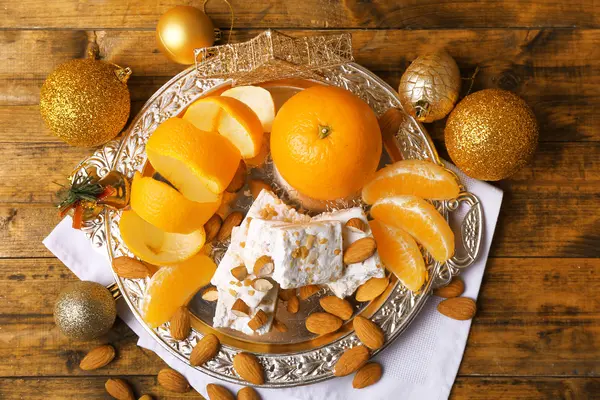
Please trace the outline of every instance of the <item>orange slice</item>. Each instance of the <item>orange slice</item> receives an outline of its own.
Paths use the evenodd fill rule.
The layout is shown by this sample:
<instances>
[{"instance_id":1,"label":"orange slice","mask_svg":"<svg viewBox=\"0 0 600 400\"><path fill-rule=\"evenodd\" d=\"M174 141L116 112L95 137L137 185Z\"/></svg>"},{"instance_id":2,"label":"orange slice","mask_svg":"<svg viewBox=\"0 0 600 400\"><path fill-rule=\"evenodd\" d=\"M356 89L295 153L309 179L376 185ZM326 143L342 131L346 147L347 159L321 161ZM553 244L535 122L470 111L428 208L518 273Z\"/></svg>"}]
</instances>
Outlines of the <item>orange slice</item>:
<instances>
[{"instance_id":1,"label":"orange slice","mask_svg":"<svg viewBox=\"0 0 600 400\"><path fill-rule=\"evenodd\" d=\"M458 183L454 175L443 167L428 161L418 160L403 160L387 166L376 173L374 178L362 189L362 196L364 201L369 204L374 204L379 198L401 195L412 195L428 199L437 200L453 199L457 197L460 191Z\"/></svg>"},{"instance_id":2,"label":"orange slice","mask_svg":"<svg viewBox=\"0 0 600 400\"><path fill-rule=\"evenodd\" d=\"M415 238L432 256L436 261L445 262L454 254L454 234L446 221L433 205L418 197L409 195L384 198L379 200L371 207L371 214L373 218L387 225L403 229Z\"/></svg>"},{"instance_id":3,"label":"orange slice","mask_svg":"<svg viewBox=\"0 0 600 400\"><path fill-rule=\"evenodd\" d=\"M255 86L237 86L224 91L221 96L231 97L239 100L252 109L261 122L263 128L263 132L271 132L273 121L275 117L275 105L271 93L267 90L261 87Z\"/></svg>"},{"instance_id":4,"label":"orange slice","mask_svg":"<svg viewBox=\"0 0 600 400\"><path fill-rule=\"evenodd\" d=\"M163 267L155 273L147 287L142 303L141 309L143 318L150 327L155 328L170 320L173 315L178 308L187 304L199 289L208 284L217 267L210 257L203 254L199 254L177 265Z\"/></svg>"},{"instance_id":5,"label":"orange slice","mask_svg":"<svg viewBox=\"0 0 600 400\"><path fill-rule=\"evenodd\" d=\"M193 201L204 203L212 203L219 200L218 194L224 191L229 184L237 169L240 161L240 153L227 139L215 132L202 131L196 128L188 121L178 118L172 118L162 123L155 131L149 139L146 145L147 156L156 171L174 185L184 196Z\"/></svg>"},{"instance_id":6,"label":"orange slice","mask_svg":"<svg viewBox=\"0 0 600 400\"><path fill-rule=\"evenodd\" d=\"M244 159L256 156L259 152L262 144L263 136L263 128L261 122L256 114L245 104L241 101L232 97L220 96L207 97L197 100L194 104L200 103L195 107L204 107L204 104L210 104L214 106L218 106L222 112L217 116L217 124L210 130L216 130L222 135L231 141L238 149ZM198 126L203 126L202 114L190 113L189 108L183 118Z\"/></svg>"},{"instance_id":7,"label":"orange slice","mask_svg":"<svg viewBox=\"0 0 600 400\"><path fill-rule=\"evenodd\" d=\"M189 234L169 233L164 231L145 221L132 210L128 210L123 212L119 223L120 233L124 243L131 252L142 260L155 265L175 264L190 258L200 251L205 242L205 233L203 227Z\"/></svg>"},{"instance_id":8,"label":"orange slice","mask_svg":"<svg viewBox=\"0 0 600 400\"><path fill-rule=\"evenodd\" d=\"M149 177L143 177L137 171L132 182L130 204L133 210L143 219L147 222L167 232L188 234L201 228L217 210L221 203L220 198L215 202L201 203L192 201L188 199L168 184Z\"/></svg>"},{"instance_id":9,"label":"orange slice","mask_svg":"<svg viewBox=\"0 0 600 400\"><path fill-rule=\"evenodd\" d=\"M377 243L377 251L383 263L388 270L395 274L398 279L410 290L414 292L418 291L422 286L426 278L426 267L422 255L418 246L414 239L405 231L399 228L386 225L376 220L368 222Z\"/></svg>"}]
</instances>

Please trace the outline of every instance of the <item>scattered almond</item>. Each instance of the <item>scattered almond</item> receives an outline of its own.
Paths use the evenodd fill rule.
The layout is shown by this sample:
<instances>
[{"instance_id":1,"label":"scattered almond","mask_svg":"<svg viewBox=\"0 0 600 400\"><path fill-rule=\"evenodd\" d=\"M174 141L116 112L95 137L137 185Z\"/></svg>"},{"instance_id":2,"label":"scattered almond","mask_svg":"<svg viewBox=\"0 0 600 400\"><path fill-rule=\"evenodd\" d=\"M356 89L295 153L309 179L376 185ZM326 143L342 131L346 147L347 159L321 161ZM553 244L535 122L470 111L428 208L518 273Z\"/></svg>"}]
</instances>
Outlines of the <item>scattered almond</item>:
<instances>
[{"instance_id":1,"label":"scattered almond","mask_svg":"<svg viewBox=\"0 0 600 400\"><path fill-rule=\"evenodd\" d=\"M231 273L235 279L236 278L239 281L243 281L247 276L248 275L246 266L244 265L240 265L236 267L232 269L231 268Z\"/></svg>"},{"instance_id":2,"label":"scattered almond","mask_svg":"<svg viewBox=\"0 0 600 400\"><path fill-rule=\"evenodd\" d=\"M218 300L218 291L216 287L212 286L205 289L204 290L201 295L202 299L206 301L214 301Z\"/></svg>"},{"instance_id":3,"label":"scattered almond","mask_svg":"<svg viewBox=\"0 0 600 400\"><path fill-rule=\"evenodd\" d=\"M259 277L264 277L269 276L273 273L274 265L273 261L271 257L265 255L258 258L255 263L253 270L254 274Z\"/></svg>"},{"instance_id":4,"label":"scattered almond","mask_svg":"<svg viewBox=\"0 0 600 400\"><path fill-rule=\"evenodd\" d=\"M256 391L256 390L251 387L245 387L241 389L240 389L237 394L237 400L262 400Z\"/></svg>"},{"instance_id":5,"label":"scattered almond","mask_svg":"<svg viewBox=\"0 0 600 400\"><path fill-rule=\"evenodd\" d=\"M283 301L287 301L291 298L296 296L296 289L280 289L278 293L278 297Z\"/></svg>"},{"instance_id":6,"label":"scattered almond","mask_svg":"<svg viewBox=\"0 0 600 400\"><path fill-rule=\"evenodd\" d=\"M190 390L190 386L187 380L183 375L178 372L170 368L166 368L159 371L157 379L159 384L165 389L172 392L179 393L185 393Z\"/></svg>"},{"instance_id":7,"label":"scattered almond","mask_svg":"<svg viewBox=\"0 0 600 400\"><path fill-rule=\"evenodd\" d=\"M344 253L343 258L343 262L347 265L363 262L364 261L373 255L377 247L375 239L371 237L364 237L354 242L348 247Z\"/></svg>"},{"instance_id":8,"label":"scattered almond","mask_svg":"<svg viewBox=\"0 0 600 400\"><path fill-rule=\"evenodd\" d=\"M322 335L333 332L339 329L342 325L343 321L338 317L334 315L328 313L320 312L316 312L309 315L305 322L307 330L313 333Z\"/></svg>"},{"instance_id":9,"label":"scattered almond","mask_svg":"<svg viewBox=\"0 0 600 400\"><path fill-rule=\"evenodd\" d=\"M383 332L380 327L370 320L361 316L356 316L353 321L353 326L358 337L363 344L369 348L374 350L382 347L385 341L385 337Z\"/></svg>"},{"instance_id":10,"label":"scattered almond","mask_svg":"<svg viewBox=\"0 0 600 400\"><path fill-rule=\"evenodd\" d=\"M320 290L320 287L317 285L308 285L299 288L299 296L300 300L306 300Z\"/></svg>"},{"instance_id":11,"label":"scattered almond","mask_svg":"<svg viewBox=\"0 0 600 400\"><path fill-rule=\"evenodd\" d=\"M280 332L284 333L288 331L288 327L282 322L276 318L273 321L273 327L279 332Z\"/></svg>"},{"instance_id":12,"label":"scattered almond","mask_svg":"<svg viewBox=\"0 0 600 400\"><path fill-rule=\"evenodd\" d=\"M255 314L253 318L248 322L248 326L254 331L258 330L260 328L266 324L268 320L268 316L267 315L263 310L259 309Z\"/></svg>"},{"instance_id":13,"label":"scattered almond","mask_svg":"<svg viewBox=\"0 0 600 400\"><path fill-rule=\"evenodd\" d=\"M247 169L246 165L244 161L240 161L239 165L232 180L226 189L227 192L234 193L240 190L244 186L246 179Z\"/></svg>"},{"instance_id":14,"label":"scattered almond","mask_svg":"<svg viewBox=\"0 0 600 400\"><path fill-rule=\"evenodd\" d=\"M183 306L179 307L170 320L170 332L172 337L177 340L185 340L188 336L190 332L191 328L190 314L187 307Z\"/></svg>"},{"instance_id":15,"label":"scattered almond","mask_svg":"<svg viewBox=\"0 0 600 400\"><path fill-rule=\"evenodd\" d=\"M258 360L255 356L249 353L242 352L235 355L233 359L233 365L234 369L239 376L243 379L253 384L260 385L264 383L264 372L261 365Z\"/></svg>"},{"instance_id":16,"label":"scattered almond","mask_svg":"<svg viewBox=\"0 0 600 400\"><path fill-rule=\"evenodd\" d=\"M227 216L223 222L221 227L216 237L218 241L223 241L227 239L231 236L232 229L237 226L241 223L243 219L243 213L236 211L231 213Z\"/></svg>"},{"instance_id":17,"label":"scattered almond","mask_svg":"<svg viewBox=\"0 0 600 400\"><path fill-rule=\"evenodd\" d=\"M366 225L364 221L362 219L358 218L352 218L346 222L345 226L348 228L355 229L364 232L366 232Z\"/></svg>"},{"instance_id":18,"label":"scattered almond","mask_svg":"<svg viewBox=\"0 0 600 400\"><path fill-rule=\"evenodd\" d=\"M438 304L437 308L439 312L448 317L453 319L460 320L468 320L474 317L476 313L476 303L472 299L464 297L456 297L444 300Z\"/></svg>"},{"instance_id":19,"label":"scattered almond","mask_svg":"<svg viewBox=\"0 0 600 400\"><path fill-rule=\"evenodd\" d=\"M234 303L232 306L232 310L231 310L233 314L239 317L248 317L250 313L250 309L248 305L241 299L238 298Z\"/></svg>"},{"instance_id":20,"label":"scattered almond","mask_svg":"<svg viewBox=\"0 0 600 400\"><path fill-rule=\"evenodd\" d=\"M150 395L146 394L142 395L138 400L153 400L153 399Z\"/></svg>"},{"instance_id":21,"label":"scattered almond","mask_svg":"<svg viewBox=\"0 0 600 400\"><path fill-rule=\"evenodd\" d=\"M112 264L113 268L115 272L119 277L131 279L141 279L152 276L152 274L147 265L140 261L130 257L123 256L113 259Z\"/></svg>"},{"instance_id":22,"label":"scattered almond","mask_svg":"<svg viewBox=\"0 0 600 400\"><path fill-rule=\"evenodd\" d=\"M361 389L369 386L374 384L379 381L382 375L382 369L380 364L373 362L366 364L358 370L353 380L352 384L355 389Z\"/></svg>"},{"instance_id":23,"label":"scattered almond","mask_svg":"<svg viewBox=\"0 0 600 400\"><path fill-rule=\"evenodd\" d=\"M202 365L208 361L216 356L219 351L220 347L220 342L217 336L213 334L207 334L199 340L192 350L190 357L190 364L193 366L197 366Z\"/></svg>"},{"instance_id":24,"label":"scattered almond","mask_svg":"<svg viewBox=\"0 0 600 400\"><path fill-rule=\"evenodd\" d=\"M210 243L217 235L222 225L222 218L218 214L214 214L205 224L204 227L206 238L206 243Z\"/></svg>"},{"instance_id":25,"label":"scattered almond","mask_svg":"<svg viewBox=\"0 0 600 400\"><path fill-rule=\"evenodd\" d=\"M110 345L102 345L91 350L81 361L79 366L83 370L88 371L95 370L101 368L105 366L113 360L115 356L115 349Z\"/></svg>"},{"instance_id":26,"label":"scattered almond","mask_svg":"<svg viewBox=\"0 0 600 400\"><path fill-rule=\"evenodd\" d=\"M207 393L210 400L235 400L234 395L226 388L220 385L214 384L207 384Z\"/></svg>"},{"instance_id":27,"label":"scattered almond","mask_svg":"<svg viewBox=\"0 0 600 400\"><path fill-rule=\"evenodd\" d=\"M292 314L296 314L299 310L299 301L298 297L294 295L288 299L286 308L288 312Z\"/></svg>"},{"instance_id":28,"label":"scattered almond","mask_svg":"<svg viewBox=\"0 0 600 400\"><path fill-rule=\"evenodd\" d=\"M362 302L366 301L370 301L376 298L384 292L387 287L389 283L389 279L386 277L382 278L372 278L359 287L356 293L355 297L357 301Z\"/></svg>"},{"instance_id":29,"label":"scattered almond","mask_svg":"<svg viewBox=\"0 0 600 400\"><path fill-rule=\"evenodd\" d=\"M451 282L447 285L443 287L433 290L433 294L440 297L447 298L459 297L463 294L465 287L463 280L459 277L454 277Z\"/></svg>"},{"instance_id":30,"label":"scattered almond","mask_svg":"<svg viewBox=\"0 0 600 400\"><path fill-rule=\"evenodd\" d=\"M333 374L339 377L348 375L362 367L365 363L366 364L369 358L369 351L367 347L360 345L349 349L345 351L335 364L333 370Z\"/></svg>"},{"instance_id":31,"label":"scattered almond","mask_svg":"<svg viewBox=\"0 0 600 400\"><path fill-rule=\"evenodd\" d=\"M256 199L260 193L263 189L270 191L272 190L270 185L261 180L257 180L253 179L249 181L249 188L253 197Z\"/></svg>"},{"instance_id":32,"label":"scattered almond","mask_svg":"<svg viewBox=\"0 0 600 400\"><path fill-rule=\"evenodd\" d=\"M325 311L338 317L343 320L347 320L351 318L353 314L353 307L347 300L341 299L336 296L326 296L319 300L321 306Z\"/></svg>"},{"instance_id":33,"label":"scattered almond","mask_svg":"<svg viewBox=\"0 0 600 400\"><path fill-rule=\"evenodd\" d=\"M273 288L273 284L268 280L266 279L260 278L252 281L252 287L256 290L260 291L261 292L267 292Z\"/></svg>"},{"instance_id":34,"label":"scattered almond","mask_svg":"<svg viewBox=\"0 0 600 400\"><path fill-rule=\"evenodd\" d=\"M105 389L109 395L118 400L135 400L131 386L123 379L115 378L111 378L106 381L105 385Z\"/></svg>"}]
</instances>

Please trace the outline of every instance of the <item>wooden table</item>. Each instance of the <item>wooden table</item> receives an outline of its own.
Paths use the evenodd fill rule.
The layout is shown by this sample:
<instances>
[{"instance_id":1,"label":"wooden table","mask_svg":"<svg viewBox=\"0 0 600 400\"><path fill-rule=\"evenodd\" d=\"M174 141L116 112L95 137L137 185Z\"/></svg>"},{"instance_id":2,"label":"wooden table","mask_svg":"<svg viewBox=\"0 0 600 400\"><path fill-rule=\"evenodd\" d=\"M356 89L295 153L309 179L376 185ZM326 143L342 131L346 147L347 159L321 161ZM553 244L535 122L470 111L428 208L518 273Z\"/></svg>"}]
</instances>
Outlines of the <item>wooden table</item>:
<instances>
[{"instance_id":1,"label":"wooden table","mask_svg":"<svg viewBox=\"0 0 600 400\"><path fill-rule=\"evenodd\" d=\"M352 33L356 60L396 87L407 64L423 51L444 47L456 58L464 77L480 66L473 89L498 87L516 92L532 106L541 126L540 144L534 161L512 178L497 183L506 193L465 355L451 397L455 399L573 399L600 398L600 206L600 4L594 0L551 1L465 0L460 2L408 1L231 0L236 16L233 41L246 40L266 28L281 29L296 35L344 30ZM39 90L46 75L61 62L84 56L89 40L98 43L102 58L134 69L129 83L134 116L151 94L183 68L167 60L157 49L153 30L160 15L176 4L200 5L200 1L165 0L158 2L134 0L76 1L3 0L0 5L0 135L1 144L0 170L0 399L87 399L108 398L102 387L108 376L121 376L133 384L138 394L151 393L158 398L189 398L169 395L157 385L156 374L164 365L157 356L136 346L136 336L120 321L106 339L87 342L71 341L60 334L53 323L52 306L60 289L77 278L40 243L59 220L53 203L56 187L91 150L67 146L49 133L39 114ZM77 368L81 358L92 346L107 341L117 346L119 358L107 368L88 373ZM225 29L230 23L226 4L212 0L206 9L216 25ZM427 127L444 155L443 121Z\"/></svg>"}]
</instances>

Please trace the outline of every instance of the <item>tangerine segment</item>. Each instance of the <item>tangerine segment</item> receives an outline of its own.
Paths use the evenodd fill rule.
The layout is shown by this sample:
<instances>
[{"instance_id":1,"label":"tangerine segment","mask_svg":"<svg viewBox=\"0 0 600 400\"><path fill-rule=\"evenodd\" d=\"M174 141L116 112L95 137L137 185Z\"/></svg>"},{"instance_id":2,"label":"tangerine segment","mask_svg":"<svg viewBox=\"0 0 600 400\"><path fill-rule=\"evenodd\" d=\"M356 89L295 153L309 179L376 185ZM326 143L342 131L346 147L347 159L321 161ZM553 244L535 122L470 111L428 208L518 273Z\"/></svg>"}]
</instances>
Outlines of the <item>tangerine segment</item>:
<instances>
[{"instance_id":1,"label":"tangerine segment","mask_svg":"<svg viewBox=\"0 0 600 400\"><path fill-rule=\"evenodd\" d=\"M378 253L385 267L393 273L410 290L414 292L418 291L422 286L426 278L426 267L422 255L418 246L414 239L403 229L386 225L376 220L371 220L369 224L376 241Z\"/></svg>"},{"instance_id":2,"label":"tangerine segment","mask_svg":"<svg viewBox=\"0 0 600 400\"><path fill-rule=\"evenodd\" d=\"M141 309L144 320L151 328L155 328L170 320L178 308L187 304L199 289L208 284L217 267L210 257L203 254L199 254L176 265L163 267L154 274L147 287L142 303Z\"/></svg>"},{"instance_id":3,"label":"tangerine segment","mask_svg":"<svg viewBox=\"0 0 600 400\"><path fill-rule=\"evenodd\" d=\"M445 262L454 254L454 234L446 221L433 205L418 197L409 195L384 198L379 200L371 207L371 214L373 218L387 225L403 229L415 238L432 256L436 261Z\"/></svg>"},{"instance_id":4,"label":"tangerine segment","mask_svg":"<svg viewBox=\"0 0 600 400\"><path fill-rule=\"evenodd\" d=\"M193 201L204 203L218 201L218 194L224 191L235 174L240 161L240 154L236 147L225 138L217 133L199 130L194 125L187 121L179 118L171 118L162 123L151 136L146 145L147 156L156 171L174 185L184 196Z\"/></svg>"},{"instance_id":5,"label":"tangerine segment","mask_svg":"<svg viewBox=\"0 0 600 400\"><path fill-rule=\"evenodd\" d=\"M205 233L203 227L188 234L170 233L166 232L155 226L145 221L131 209L122 213L119 225L121 237L126 246L134 255L151 264L158 265L165 265L178 263L188 259L200 251L205 242Z\"/></svg>"},{"instance_id":6,"label":"tangerine segment","mask_svg":"<svg viewBox=\"0 0 600 400\"><path fill-rule=\"evenodd\" d=\"M376 173L374 178L363 188L362 193L363 200L369 204L374 204L379 198L401 195L413 195L424 198L434 200L443 200L456 198L460 191L459 185L454 175L442 166L428 161L420 160L403 160L387 166Z\"/></svg>"},{"instance_id":7,"label":"tangerine segment","mask_svg":"<svg viewBox=\"0 0 600 400\"><path fill-rule=\"evenodd\" d=\"M147 222L167 232L188 234L202 227L217 210L221 203L220 199L214 202L202 203L192 201L188 199L168 184L149 177L143 177L137 171L131 184L131 197L130 204L133 210L143 219Z\"/></svg>"}]
</instances>

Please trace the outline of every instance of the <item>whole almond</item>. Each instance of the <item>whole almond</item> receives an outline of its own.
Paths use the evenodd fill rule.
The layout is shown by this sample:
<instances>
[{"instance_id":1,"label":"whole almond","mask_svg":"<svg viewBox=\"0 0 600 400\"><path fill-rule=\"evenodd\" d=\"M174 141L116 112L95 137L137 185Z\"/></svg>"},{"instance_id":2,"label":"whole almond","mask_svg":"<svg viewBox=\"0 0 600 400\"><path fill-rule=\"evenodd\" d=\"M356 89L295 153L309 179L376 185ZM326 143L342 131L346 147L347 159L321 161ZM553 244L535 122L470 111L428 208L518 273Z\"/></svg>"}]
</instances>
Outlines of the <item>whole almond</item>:
<instances>
[{"instance_id":1,"label":"whole almond","mask_svg":"<svg viewBox=\"0 0 600 400\"><path fill-rule=\"evenodd\" d=\"M170 368L166 368L159 371L157 379L159 384L165 389L172 392L179 393L185 393L190 390L190 386L187 380L183 375L178 372Z\"/></svg>"},{"instance_id":2,"label":"whole almond","mask_svg":"<svg viewBox=\"0 0 600 400\"><path fill-rule=\"evenodd\" d=\"M238 298L234 303L232 306L231 310L233 314L239 317L248 317L250 313L250 309L248 305L240 298Z\"/></svg>"},{"instance_id":3,"label":"whole almond","mask_svg":"<svg viewBox=\"0 0 600 400\"><path fill-rule=\"evenodd\" d=\"M344 253L343 258L343 262L347 265L358 263L362 262L369 258L375 253L377 246L374 238L370 237L364 237L354 242L348 247Z\"/></svg>"},{"instance_id":4,"label":"whole almond","mask_svg":"<svg viewBox=\"0 0 600 400\"><path fill-rule=\"evenodd\" d=\"M218 214L214 214L205 224L204 227L206 238L206 243L211 242L217 235L221 227L222 223L222 218Z\"/></svg>"},{"instance_id":5,"label":"whole almond","mask_svg":"<svg viewBox=\"0 0 600 400\"><path fill-rule=\"evenodd\" d=\"M247 269L245 265L240 265L230 270L232 276L239 281L243 281L246 277L248 274Z\"/></svg>"},{"instance_id":6,"label":"whole almond","mask_svg":"<svg viewBox=\"0 0 600 400\"><path fill-rule=\"evenodd\" d=\"M223 241L227 239L231 236L232 229L237 226L241 223L243 219L243 213L236 211L231 213L227 216L223 222L221 227L216 237L218 241Z\"/></svg>"},{"instance_id":7,"label":"whole almond","mask_svg":"<svg viewBox=\"0 0 600 400\"><path fill-rule=\"evenodd\" d=\"M253 269L254 274L258 277L263 277L270 276L273 272L274 268L274 264L272 258L265 255L258 258L255 263Z\"/></svg>"},{"instance_id":8,"label":"whole almond","mask_svg":"<svg viewBox=\"0 0 600 400\"><path fill-rule=\"evenodd\" d=\"M118 400L135 400L132 388L125 380L117 378L112 378L107 380L105 384L105 388L106 392L114 398Z\"/></svg>"},{"instance_id":9,"label":"whole almond","mask_svg":"<svg viewBox=\"0 0 600 400\"><path fill-rule=\"evenodd\" d=\"M202 292L201 296L203 300L208 301L214 301L218 300L218 291L216 287L212 286L207 288Z\"/></svg>"},{"instance_id":10,"label":"whole almond","mask_svg":"<svg viewBox=\"0 0 600 400\"><path fill-rule=\"evenodd\" d=\"M105 366L113 360L115 356L115 350L113 346L109 345L102 345L91 350L81 361L79 365L81 369L86 371L95 370L101 368Z\"/></svg>"},{"instance_id":11,"label":"whole almond","mask_svg":"<svg viewBox=\"0 0 600 400\"><path fill-rule=\"evenodd\" d=\"M233 359L233 365L234 369L239 376L243 379L253 384L260 385L264 383L264 372L261 365L258 360L255 356L249 353L242 352L235 355Z\"/></svg>"},{"instance_id":12,"label":"whole almond","mask_svg":"<svg viewBox=\"0 0 600 400\"><path fill-rule=\"evenodd\" d=\"M310 297L318 292L319 292L320 288L318 285L307 285L299 288L299 296L300 300L306 300Z\"/></svg>"},{"instance_id":13,"label":"whole almond","mask_svg":"<svg viewBox=\"0 0 600 400\"><path fill-rule=\"evenodd\" d=\"M241 389L240 389L237 394L237 400L262 400L256 391L256 390L251 387L245 387Z\"/></svg>"},{"instance_id":14,"label":"whole almond","mask_svg":"<svg viewBox=\"0 0 600 400\"><path fill-rule=\"evenodd\" d=\"M152 274L148 267L144 263L140 261L130 257L123 256L113 259L112 264L113 268L115 272L119 277L131 279L141 279L152 276Z\"/></svg>"},{"instance_id":15,"label":"whole almond","mask_svg":"<svg viewBox=\"0 0 600 400\"><path fill-rule=\"evenodd\" d=\"M363 344L369 348L374 350L382 347L385 341L385 337L383 332L380 327L373 322L368 319L361 316L356 316L353 321L353 326L358 337Z\"/></svg>"},{"instance_id":16,"label":"whole almond","mask_svg":"<svg viewBox=\"0 0 600 400\"><path fill-rule=\"evenodd\" d=\"M220 342L217 336L213 334L208 334L201 338L197 343L192 350L190 357L190 364L193 366L197 366L202 365L216 356L219 351L220 347Z\"/></svg>"},{"instance_id":17,"label":"whole almond","mask_svg":"<svg viewBox=\"0 0 600 400\"><path fill-rule=\"evenodd\" d=\"M254 199L256 199L260 193L263 189L266 190L270 191L272 190L270 185L261 180L257 180L253 179L249 181L249 188Z\"/></svg>"},{"instance_id":18,"label":"whole almond","mask_svg":"<svg viewBox=\"0 0 600 400\"><path fill-rule=\"evenodd\" d=\"M357 301L362 302L366 301L370 301L376 298L384 292L387 287L389 283L389 279L386 277L381 278L372 278L359 287L356 293L355 297Z\"/></svg>"},{"instance_id":19,"label":"whole almond","mask_svg":"<svg viewBox=\"0 0 600 400\"><path fill-rule=\"evenodd\" d=\"M283 301L289 301L290 298L296 296L296 289L280 289L278 293L278 297Z\"/></svg>"},{"instance_id":20,"label":"whole almond","mask_svg":"<svg viewBox=\"0 0 600 400\"><path fill-rule=\"evenodd\" d=\"M333 374L339 377L348 375L357 370L367 363L369 358L369 351L367 347L359 345L345 351L335 364L333 370Z\"/></svg>"},{"instance_id":21,"label":"whole almond","mask_svg":"<svg viewBox=\"0 0 600 400\"><path fill-rule=\"evenodd\" d=\"M142 395L138 400L153 400L153 399L150 395L146 394Z\"/></svg>"},{"instance_id":22,"label":"whole almond","mask_svg":"<svg viewBox=\"0 0 600 400\"><path fill-rule=\"evenodd\" d=\"M260 328L265 325L268 321L268 316L263 310L259 309L255 314L252 319L248 322L248 326L254 331L258 330Z\"/></svg>"},{"instance_id":23,"label":"whole almond","mask_svg":"<svg viewBox=\"0 0 600 400\"><path fill-rule=\"evenodd\" d=\"M288 331L288 327L282 322L276 318L274 318L273 323L273 327L279 332L280 332L284 333Z\"/></svg>"},{"instance_id":24,"label":"whole almond","mask_svg":"<svg viewBox=\"0 0 600 400\"><path fill-rule=\"evenodd\" d=\"M305 322L307 330L313 333L322 335L336 331L342 326L343 322L340 318L334 315L328 313L320 312L316 312L309 315Z\"/></svg>"},{"instance_id":25,"label":"whole almond","mask_svg":"<svg viewBox=\"0 0 600 400\"><path fill-rule=\"evenodd\" d=\"M364 221L362 219L358 218L352 218L346 222L345 226L348 228L355 229L364 232L366 232L366 225Z\"/></svg>"},{"instance_id":26,"label":"whole almond","mask_svg":"<svg viewBox=\"0 0 600 400\"><path fill-rule=\"evenodd\" d=\"M451 282L447 285L443 287L434 290L433 293L434 295L445 298L451 298L460 296L463 294L465 287L463 280L458 276L453 278Z\"/></svg>"},{"instance_id":27,"label":"whole almond","mask_svg":"<svg viewBox=\"0 0 600 400\"><path fill-rule=\"evenodd\" d=\"M214 384L207 384L207 393L210 400L235 400L234 395L226 388L220 385Z\"/></svg>"},{"instance_id":28,"label":"whole almond","mask_svg":"<svg viewBox=\"0 0 600 400\"><path fill-rule=\"evenodd\" d=\"M374 384L379 381L382 375L382 369L380 364L373 362L366 364L358 370L353 380L352 384L355 389L361 389Z\"/></svg>"},{"instance_id":29,"label":"whole almond","mask_svg":"<svg viewBox=\"0 0 600 400\"><path fill-rule=\"evenodd\" d=\"M457 297L444 300L438 304L437 308L439 312L448 317L457 320L468 320L474 317L476 313L476 303L472 299L464 297Z\"/></svg>"},{"instance_id":30,"label":"whole almond","mask_svg":"<svg viewBox=\"0 0 600 400\"><path fill-rule=\"evenodd\" d=\"M235 173L235 174L230 183L226 189L227 192L234 193L240 190L244 185L246 180L247 170L246 165L244 161L240 161L238 168Z\"/></svg>"},{"instance_id":31,"label":"whole almond","mask_svg":"<svg viewBox=\"0 0 600 400\"><path fill-rule=\"evenodd\" d=\"M321 306L325 311L338 317L344 320L349 320L352 316L354 311L352 306L347 300L341 299L336 296L324 296L319 301Z\"/></svg>"},{"instance_id":32,"label":"whole almond","mask_svg":"<svg viewBox=\"0 0 600 400\"><path fill-rule=\"evenodd\" d=\"M298 297L294 295L288 299L286 307L288 312L292 314L296 314L299 310L299 301Z\"/></svg>"},{"instance_id":33,"label":"whole almond","mask_svg":"<svg viewBox=\"0 0 600 400\"><path fill-rule=\"evenodd\" d=\"M190 315L187 307L183 306L178 308L170 320L170 332L172 337L177 340L185 340L188 336L191 330L191 324Z\"/></svg>"}]
</instances>

